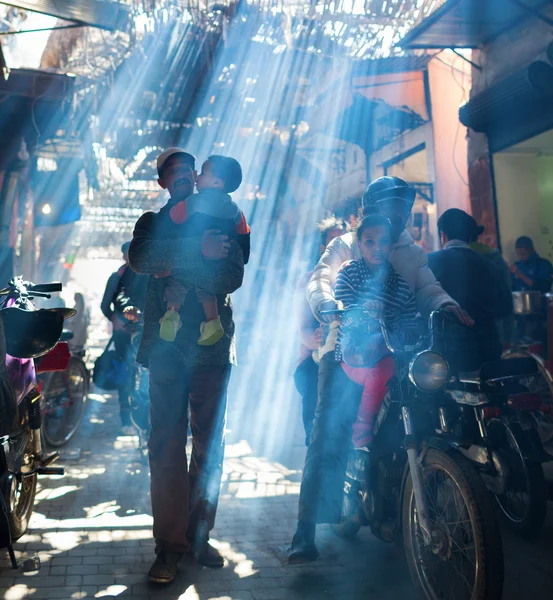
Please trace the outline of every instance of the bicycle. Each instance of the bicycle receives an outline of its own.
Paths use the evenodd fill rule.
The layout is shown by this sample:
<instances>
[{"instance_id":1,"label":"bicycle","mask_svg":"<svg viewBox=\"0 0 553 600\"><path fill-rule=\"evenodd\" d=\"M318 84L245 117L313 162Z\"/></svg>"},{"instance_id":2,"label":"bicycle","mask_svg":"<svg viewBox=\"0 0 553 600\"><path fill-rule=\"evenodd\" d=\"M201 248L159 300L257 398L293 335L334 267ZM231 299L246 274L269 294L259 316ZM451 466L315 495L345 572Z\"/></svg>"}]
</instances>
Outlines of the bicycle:
<instances>
[{"instance_id":1,"label":"bicycle","mask_svg":"<svg viewBox=\"0 0 553 600\"><path fill-rule=\"evenodd\" d=\"M84 417L86 402L89 390L90 374L84 361L86 350L72 351L67 370L41 373L38 378L43 400L41 407L42 419L41 435L46 445L55 448L65 445L76 433ZM73 337L72 333L64 330L61 341L69 341Z\"/></svg>"}]
</instances>

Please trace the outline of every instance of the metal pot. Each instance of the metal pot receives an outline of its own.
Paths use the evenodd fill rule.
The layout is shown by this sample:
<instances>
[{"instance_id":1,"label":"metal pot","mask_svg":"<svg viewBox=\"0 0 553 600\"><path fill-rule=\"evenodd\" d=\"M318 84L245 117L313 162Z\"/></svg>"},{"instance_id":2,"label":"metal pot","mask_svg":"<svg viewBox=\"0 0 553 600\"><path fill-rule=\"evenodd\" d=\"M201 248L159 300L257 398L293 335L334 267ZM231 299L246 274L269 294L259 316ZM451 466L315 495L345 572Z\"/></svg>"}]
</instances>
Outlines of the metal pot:
<instances>
[{"instance_id":1,"label":"metal pot","mask_svg":"<svg viewBox=\"0 0 553 600\"><path fill-rule=\"evenodd\" d=\"M539 291L518 291L513 293L513 299L514 313L520 315L543 314L542 295Z\"/></svg>"}]
</instances>

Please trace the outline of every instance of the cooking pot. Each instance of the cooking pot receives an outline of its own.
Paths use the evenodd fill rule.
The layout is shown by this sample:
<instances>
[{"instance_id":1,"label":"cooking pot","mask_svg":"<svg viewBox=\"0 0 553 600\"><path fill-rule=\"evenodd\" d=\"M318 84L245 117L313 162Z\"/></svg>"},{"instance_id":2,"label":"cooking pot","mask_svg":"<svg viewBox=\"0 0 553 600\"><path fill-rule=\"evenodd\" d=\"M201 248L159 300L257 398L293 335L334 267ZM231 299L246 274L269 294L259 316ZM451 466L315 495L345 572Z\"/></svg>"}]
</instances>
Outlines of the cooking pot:
<instances>
[{"instance_id":1,"label":"cooking pot","mask_svg":"<svg viewBox=\"0 0 553 600\"><path fill-rule=\"evenodd\" d=\"M513 299L514 313L520 315L526 315L543 314L542 295L539 291L517 291L512 293Z\"/></svg>"}]
</instances>

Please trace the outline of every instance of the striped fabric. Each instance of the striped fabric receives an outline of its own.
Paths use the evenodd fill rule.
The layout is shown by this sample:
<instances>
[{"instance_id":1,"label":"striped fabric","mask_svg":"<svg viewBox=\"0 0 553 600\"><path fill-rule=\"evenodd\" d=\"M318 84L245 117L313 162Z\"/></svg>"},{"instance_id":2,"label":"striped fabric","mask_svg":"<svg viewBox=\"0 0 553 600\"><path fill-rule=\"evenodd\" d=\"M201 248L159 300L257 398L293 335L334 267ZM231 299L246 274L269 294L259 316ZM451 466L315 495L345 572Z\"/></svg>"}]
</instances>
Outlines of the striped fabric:
<instances>
[{"instance_id":1,"label":"striped fabric","mask_svg":"<svg viewBox=\"0 0 553 600\"><path fill-rule=\"evenodd\" d=\"M335 298L343 303L346 308L353 305L363 305L366 301L373 300L380 301L383 305L383 318L390 332L397 332L407 329L414 329L416 325L416 315L417 311L414 295L406 282L393 268L390 263L386 264L384 275L375 277L366 265L363 259L346 262L338 273L335 288Z\"/></svg>"}]
</instances>

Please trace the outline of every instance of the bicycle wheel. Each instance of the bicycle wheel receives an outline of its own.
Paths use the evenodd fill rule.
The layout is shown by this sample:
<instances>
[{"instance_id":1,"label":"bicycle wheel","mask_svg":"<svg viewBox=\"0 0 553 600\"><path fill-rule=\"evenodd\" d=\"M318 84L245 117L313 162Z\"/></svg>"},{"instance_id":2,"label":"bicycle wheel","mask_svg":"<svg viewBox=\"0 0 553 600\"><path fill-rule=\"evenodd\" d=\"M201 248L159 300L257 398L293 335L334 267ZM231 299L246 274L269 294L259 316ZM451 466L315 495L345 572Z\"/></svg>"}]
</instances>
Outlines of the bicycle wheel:
<instances>
[{"instance_id":1,"label":"bicycle wheel","mask_svg":"<svg viewBox=\"0 0 553 600\"><path fill-rule=\"evenodd\" d=\"M75 433L83 419L89 384L89 374L82 360L77 357L71 357L67 370L60 372L54 372L46 381L43 389L42 420L42 433L45 443L51 447L58 447L67 443Z\"/></svg>"},{"instance_id":2,"label":"bicycle wheel","mask_svg":"<svg viewBox=\"0 0 553 600\"><path fill-rule=\"evenodd\" d=\"M539 413L535 415L538 422L540 439L544 445L553 442L553 377L546 367L542 359L536 355L527 350L521 349L512 349L503 354L503 359L520 358L531 358L536 361L538 367L538 371L535 375L528 377L525 383L528 388L529 392L540 395L544 404L551 406L552 413Z\"/></svg>"}]
</instances>

